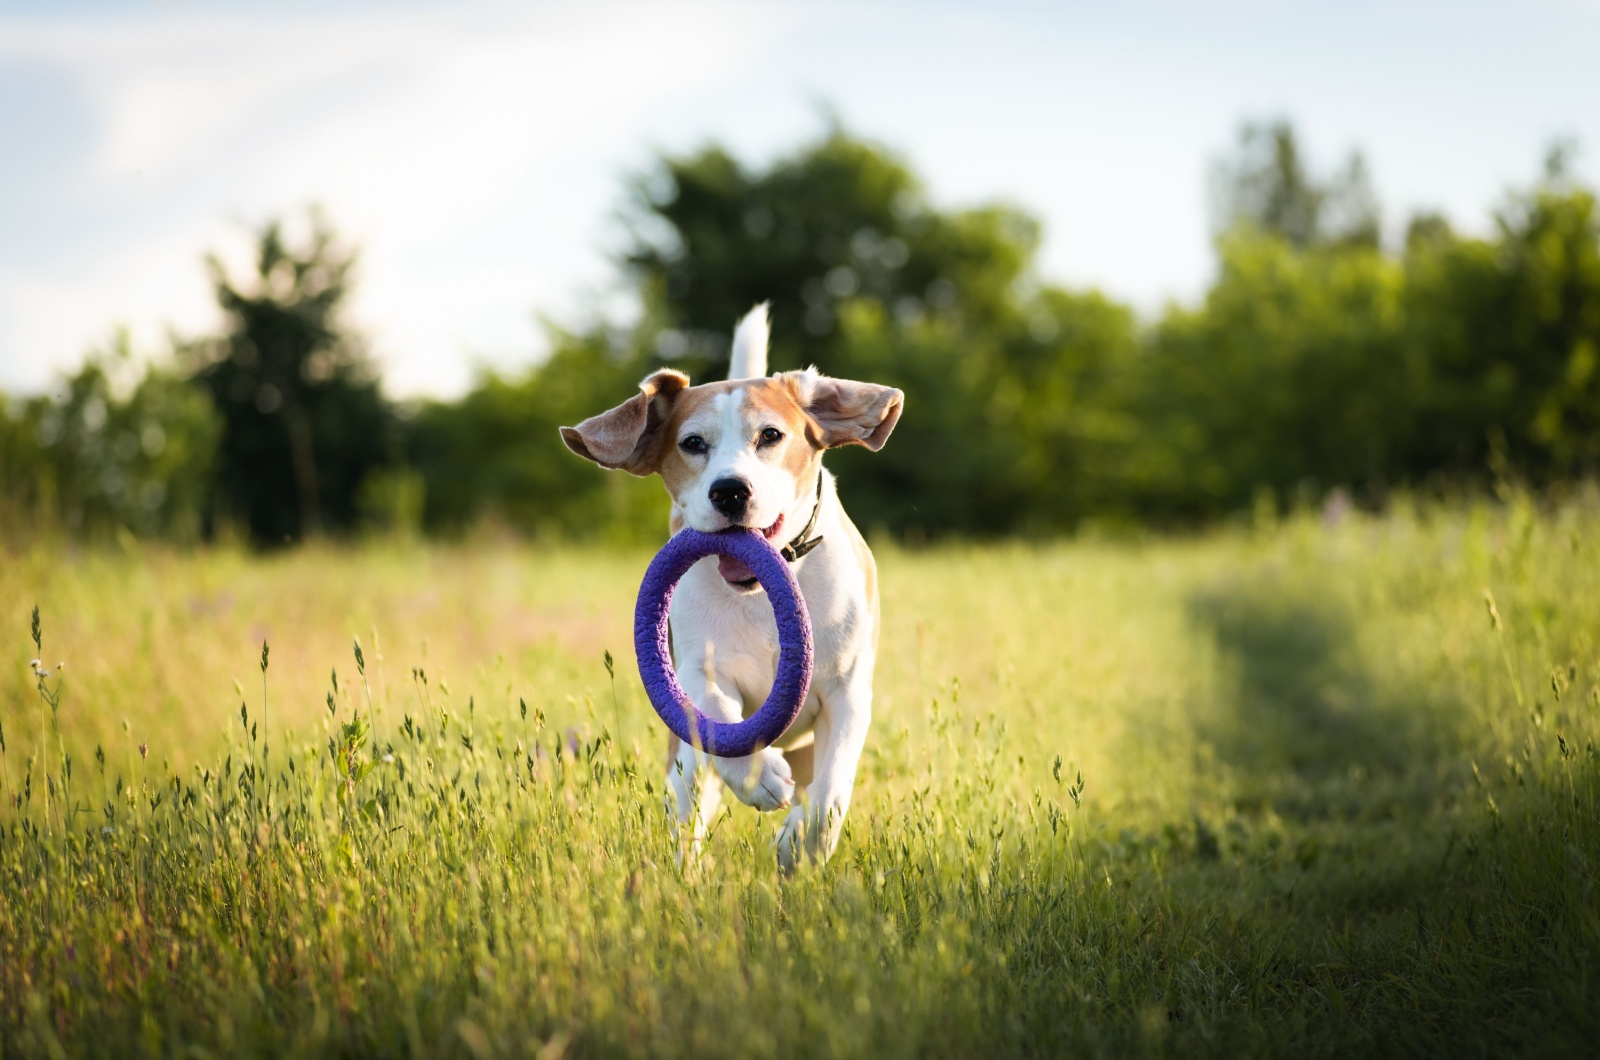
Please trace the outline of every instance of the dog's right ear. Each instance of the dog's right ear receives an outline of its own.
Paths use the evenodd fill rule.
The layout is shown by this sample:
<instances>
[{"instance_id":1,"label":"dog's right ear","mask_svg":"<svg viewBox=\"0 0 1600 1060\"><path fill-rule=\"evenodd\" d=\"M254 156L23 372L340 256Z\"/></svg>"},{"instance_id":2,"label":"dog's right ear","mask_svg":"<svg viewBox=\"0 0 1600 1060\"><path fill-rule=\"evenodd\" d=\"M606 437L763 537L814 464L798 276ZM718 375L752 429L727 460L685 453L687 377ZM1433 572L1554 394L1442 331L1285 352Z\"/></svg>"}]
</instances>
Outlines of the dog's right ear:
<instances>
[{"instance_id":1,"label":"dog's right ear","mask_svg":"<svg viewBox=\"0 0 1600 1060\"><path fill-rule=\"evenodd\" d=\"M658 469L660 454L660 436L678 394L689 385L689 378L681 372L664 368L641 381L639 394L613 409L587 419L576 426L560 428L562 439L573 452L608 469L620 469L645 477Z\"/></svg>"}]
</instances>

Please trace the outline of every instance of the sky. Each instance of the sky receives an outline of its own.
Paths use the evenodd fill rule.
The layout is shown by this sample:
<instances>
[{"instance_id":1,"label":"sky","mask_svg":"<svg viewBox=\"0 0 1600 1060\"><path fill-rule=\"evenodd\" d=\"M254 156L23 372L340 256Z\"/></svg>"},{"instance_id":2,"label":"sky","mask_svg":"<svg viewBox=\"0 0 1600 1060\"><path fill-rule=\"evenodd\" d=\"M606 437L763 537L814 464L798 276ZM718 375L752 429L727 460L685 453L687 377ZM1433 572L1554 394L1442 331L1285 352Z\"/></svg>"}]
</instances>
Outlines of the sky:
<instances>
[{"instance_id":1,"label":"sky","mask_svg":"<svg viewBox=\"0 0 1600 1060\"><path fill-rule=\"evenodd\" d=\"M572 325L629 306L616 266L626 182L658 157L718 142L758 166L816 137L835 113L851 131L891 146L923 177L934 203L950 208L1004 199L1043 220L1042 279L1101 289L1149 314L1201 295L1213 269L1205 176L1248 118L1289 117L1323 169L1363 150L1394 237L1414 209L1440 210L1465 230L1486 231L1509 189L1532 183L1553 140L1576 140L1579 176L1600 174L1600 0L1422 3L1127 0L1121 4L892 2L485 2L159 3L0 0L0 390L36 393L123 326L146 355L221 326L203 260L213 252L242 275L255 228L317 204L362 255L349 318L366 336L393 395L457 395L485 368L515 372L544 353L540 316Z\"/></svg>"}]
</instances>

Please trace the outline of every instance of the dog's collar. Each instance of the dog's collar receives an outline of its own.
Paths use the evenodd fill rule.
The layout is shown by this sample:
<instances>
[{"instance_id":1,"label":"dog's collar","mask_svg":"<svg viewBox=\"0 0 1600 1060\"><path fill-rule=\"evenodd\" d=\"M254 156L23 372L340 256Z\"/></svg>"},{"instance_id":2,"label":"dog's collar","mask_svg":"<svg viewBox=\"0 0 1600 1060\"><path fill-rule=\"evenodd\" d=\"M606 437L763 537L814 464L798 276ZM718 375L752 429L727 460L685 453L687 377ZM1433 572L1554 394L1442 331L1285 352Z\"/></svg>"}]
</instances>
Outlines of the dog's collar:
<instances>
[{"instance_id":1,"label":"dog's collar","mask_svg":"<svg viewBox=\"0 0 1600 1060\"><path fill-rule=\"evenodd\" d=\"M817 478L817 495L811 516L803 530L779 551L785 560L792 564L805 556L823 541L822 535L810 536L818 521L823 497L823 476L820 468Z\"/></svg>"}]
</instances>

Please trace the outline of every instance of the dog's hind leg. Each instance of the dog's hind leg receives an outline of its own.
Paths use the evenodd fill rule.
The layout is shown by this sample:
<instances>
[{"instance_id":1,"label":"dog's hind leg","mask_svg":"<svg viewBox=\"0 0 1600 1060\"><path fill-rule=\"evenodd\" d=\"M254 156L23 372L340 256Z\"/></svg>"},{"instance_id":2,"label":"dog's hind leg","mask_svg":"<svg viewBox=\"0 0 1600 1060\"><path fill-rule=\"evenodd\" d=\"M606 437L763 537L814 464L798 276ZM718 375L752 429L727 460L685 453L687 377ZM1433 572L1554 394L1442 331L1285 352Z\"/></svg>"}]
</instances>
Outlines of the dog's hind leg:
<instances>
[{"instance_id":1,"label":"dog's hind leg","mask_svg":"<svg viewBox=\"0 0 1600 1060\"><path fill-rule=\"evenodd\" d=\"M825 863L836 848L852 795L856 773L865 745L871 714L870 670L845 687L822 695L823 703L816 720L814 775L803 796L790 810L775 842L779 866L787 873L802 862Z\"/></svg>"}]
</instances>

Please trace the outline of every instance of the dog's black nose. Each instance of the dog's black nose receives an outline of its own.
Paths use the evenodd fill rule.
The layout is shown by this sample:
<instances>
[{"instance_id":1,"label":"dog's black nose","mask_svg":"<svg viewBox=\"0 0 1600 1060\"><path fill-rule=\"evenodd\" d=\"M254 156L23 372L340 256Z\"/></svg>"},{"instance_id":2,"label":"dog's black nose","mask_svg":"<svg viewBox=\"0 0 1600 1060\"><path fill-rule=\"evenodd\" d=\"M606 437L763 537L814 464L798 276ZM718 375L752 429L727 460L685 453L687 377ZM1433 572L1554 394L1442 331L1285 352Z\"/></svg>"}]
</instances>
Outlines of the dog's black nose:
<instances>
[{"instance_id":1,"label":"dog's black nose","mask_svg":"<svg viewBox=\"0 0 1600 1060\"><path fill-rule=\"evenodd\" d=\"M743 514L750 497L750 485L742 480L730 477L716 480L709 489L709 498L714 508L726 517L733 519Z\"/></svg>"}]
</instances>

